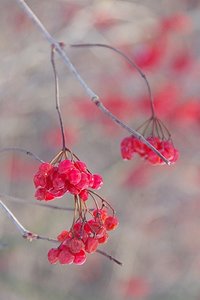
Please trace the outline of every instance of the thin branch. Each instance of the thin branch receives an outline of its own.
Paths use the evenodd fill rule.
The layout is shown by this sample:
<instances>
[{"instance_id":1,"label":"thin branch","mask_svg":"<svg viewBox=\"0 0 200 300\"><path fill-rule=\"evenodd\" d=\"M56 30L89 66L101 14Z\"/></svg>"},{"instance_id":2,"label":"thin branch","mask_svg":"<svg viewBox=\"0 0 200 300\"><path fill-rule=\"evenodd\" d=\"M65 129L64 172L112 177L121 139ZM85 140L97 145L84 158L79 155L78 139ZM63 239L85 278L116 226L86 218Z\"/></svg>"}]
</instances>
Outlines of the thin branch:
<instances>
[{"instance_id":1,"label":"thin branch","mask_svg":"<svg viewBox=\"0 0 200 300\"><path fill-rule=\"evenodd\" d=\"M45 204L38 202L28 200L15 197L1 193L0 192L0 197L4 200L13 202L20 203L27 205L38 206L51 209L67 211L74 211L74 209L72 208L67 208L62 206L58 206L49 204Z\"/></svg>"},{"instance_id":2,"label":"thin branch","mask_svg":"<svg viewBox=\"0 0 200 300\"><path fill-rule=\"evenodd\" d=\"M42 33L43 35L54 48L63 60L64 63L67 67L72 73L82 86L92 102L106 115L113 121L121 127L128 131L130 133L138 139L140 140L159 156L167 165L168 165L172 164L154 147L139 133L125 124L114 115L103 105L99 99L99 98L89 87L79 74L74 66L71 62L63 49L63 47L54 39L41 22L38 18L30 8L25 2L24 0L16 0L16 1L24 11L25 13L32 21Z\"/></svg>"},{"instance_id":3,"label":"thin branch","mask_svg":"<svg viewBox=\"0 0 200 300\"><path fill-rule=\"evenodd\" d=\"M64 150L66 149L65 136L63 123L62 118L60 107L59 90L59 84L57 72L55 62L54 56L55 52L55 50L54 46L52 46L51 51L51 62L53 70L55 82L55 91L56 109L58 114L60 125L62 140L62 149Z\"/></svg>"},{"instance_id":4,"label":"thin branch","mask_svg":"<svg viewBox=\"0 0 200 300\"><path fill-rule=\"evenodd\" d=\"M4 203L0 200L0 206L4 212L5 212L8 217L12 221L19 232L23 237L28 235L29 233L29 231L25 229L22 225L13 214Z\"/></svg>"},{"instance_id":5,"label":"thin branch","mask_svg":"<svg viewBox=\"0 0 200 300\"><path fill-rule=\"evenodd\" d=\"M109 45L97 43L86 43L82 44L73 44L69 46L74 47L98 47L107 48L117 53L125 59L131 66L137 70L140 75L144 80L146 84L150 100L151 109L152 117L155 117L155 109L154 104L153 97L150 85L148 80L146 76L137 64L133 61L126 55L120 50L116 48Z\"/></svg>"},{"instance_id":6,"label":"thin branch","mask_svg":"<svg viewBox=\"0 0 200 300\"><path fill-rule=\"evenodd\" d=\"M122 265L122 264L123 263L118 260L114 258L110 255L109 255L103 251L99 250L96 250L96 252L108 258L112 261L113 261L119 265L123 266Z\"/></svg>"},{"instance_id":7,"label":"thin branch","mask_svg":"<svg viewBox=\"0 0 200 300\"><path fill-rule=\"evenodd\" d=\"M2 148L0 149L0 153L6 152L8 151L21 152L29 156L42 163L44 162L43 160L38 157L38 156L31 152L25 149L20 148L16 147L5 147L7 148Z\"/></svg>"},{"instance_id":8,"label":"thin branch","mask_svg":"<svg viewBox=\"0 0 200 300\"><path fill-rule=\"evenodd\" d=\"M43 240L55 243L61 243L56 239L55 239L38 235L38 234L33 233L24 228L23 226L10 210L0 199L0 206L7 216L13 223L23 238L24 238L30 241L35 240ZM116 263L120 265L122 265L122 263L116 259L104 252L100 250L97 250L96 252L108 258Z\"/></svg>"}]
</instances>

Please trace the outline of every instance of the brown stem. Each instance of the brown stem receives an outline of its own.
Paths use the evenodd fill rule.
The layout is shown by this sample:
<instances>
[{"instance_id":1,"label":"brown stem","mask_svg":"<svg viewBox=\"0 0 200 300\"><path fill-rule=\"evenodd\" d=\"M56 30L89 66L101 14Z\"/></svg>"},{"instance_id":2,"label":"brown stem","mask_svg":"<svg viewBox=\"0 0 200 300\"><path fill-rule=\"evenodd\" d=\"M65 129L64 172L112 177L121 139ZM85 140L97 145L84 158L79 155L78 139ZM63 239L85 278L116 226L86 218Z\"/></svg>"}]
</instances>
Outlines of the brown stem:
<instances>
[{"instance_id":1,"label":"brown stem","mask_svg":"<svg viewBox=\"0 0 200 300\"><path fill-rule=\"evenodd\" d=\"M55 52L55 48L54 45L52 45L51 50L51 62L53 70L55 82L55 91L56 109L58 114L60 125L62 140L62 149L65 150L66 148L65 136L63 123L61 113L60 107L59 90L59 84L57 72L55 62L54 56Z\"/></svg>"},{"instance_id":2,"label":"brown stem","mask_svg":"<svg viewBox=\"0 0 200 300\"><path fill-rule=\"evenodd\" d=\"M96 252L108 258L112 261L113 261L119 265L122 266L122 262L121 262L110 255L109 255L103 251L99 250L96 250Z\"/></svg>"}]
</instances>

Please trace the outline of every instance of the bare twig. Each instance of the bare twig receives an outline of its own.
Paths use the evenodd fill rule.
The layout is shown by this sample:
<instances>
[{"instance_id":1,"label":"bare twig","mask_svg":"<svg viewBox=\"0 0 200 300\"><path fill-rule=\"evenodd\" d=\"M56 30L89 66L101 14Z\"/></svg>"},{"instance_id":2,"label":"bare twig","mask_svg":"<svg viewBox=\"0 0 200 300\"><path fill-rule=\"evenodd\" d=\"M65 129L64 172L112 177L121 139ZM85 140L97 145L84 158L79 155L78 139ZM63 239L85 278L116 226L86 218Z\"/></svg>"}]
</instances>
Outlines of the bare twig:
<instances>
[{"instance_id":1,"label":"bare twig","mask_svg":"<svg viewBox=\"0 0 200 300\"><path fill-rule=\"evenodd\" d=\"M57 109L59 119L61 132L62 138L62 147L63 151L66 150L65 136L63 123L62 118L60 107L59 90L59 84L57 72L54 58L55 50L54 46L52 46L51 53L51 61L54 75L55 83L55 93L56 107L56 111Z\"/></svg>"},{"instance_id":2,"label":"bare twig","mask_svg":"<svg viewBox=\"0 0 200 300\"><path fill-rule=\"evenodd\" d=\"M110 255L109 255L103 251L99 250L97 250L95 251L102 255L108 258L112 261L113 261L119 265L123 266L122 265L122 262L121 262L118 260L114 258Z\"/></svg>"},{"instance_id":3,"label":"bare twig","mask_svg":"<svg viewBox=\"0 0 200 300\"><path fill-rule=\"evenodd\" d=\"M43 240L55 243L61 243L56 239L55 239L38 235L38 234L33 233L24 228L23 226L10 210L0 199L0 207L7 216L13 223L23 238L24 238L30 241L35 240ZM116 259L109 255L103 251L99 250L96 251L96 252L108 258L116 263L120 265L122 265L122 263Z\"/></svg>"},{"instance_id":4,"label":"bare twig","mask_svg":"<svg viewBox=\"0 0 200 300\"><path fill-rule=\"evenodd\" d=\"M73 74L82 86L92 102L106 115L113 121L121 127L128 131L130 133L138 139L140 140L159 156L167 165L170 165L170 162L154 147L139 133L125 124L109 111L102 103L99 98L89 87L77 71L73 64L71 62L63 49L59 43L54 39L41 22L38 18L30 8L25 2L24 0L16 0L16 1L24 11L26 14L32 21L42 33L43 35L54 48L63 60L64 63L67 67Z\"/></svg>"},{"instance_id":5,"label":"bare twig","mask_svg":"<svg viewBox=\"0 0 200 300\"><path fill-rule=\"evenodd\" d=\"M0 194L1 199L8 201L19 203L21 203L27 205L38 206L51 209L67 211L74 211L74 208L68 208L66 207L53 205L49 204L45 204L38 202L32 201L25 199L23 199L15 197L1 193Z\"/></svg>"},{"instance_id":6,"label":"bare twig","mask_svg":"<svg viewBox=\"0 0 200 300\"><path fill-rule=\"evenodd\" d=\"M5 147L7 148L2 148L0 149L0 153L6 152L8 151L21 152L31 157L32 157L38 161L42 163L45 162L38 157L38 156L31 152L25 149L20 148L16 147Z\"/></svg>"}]
</instances>

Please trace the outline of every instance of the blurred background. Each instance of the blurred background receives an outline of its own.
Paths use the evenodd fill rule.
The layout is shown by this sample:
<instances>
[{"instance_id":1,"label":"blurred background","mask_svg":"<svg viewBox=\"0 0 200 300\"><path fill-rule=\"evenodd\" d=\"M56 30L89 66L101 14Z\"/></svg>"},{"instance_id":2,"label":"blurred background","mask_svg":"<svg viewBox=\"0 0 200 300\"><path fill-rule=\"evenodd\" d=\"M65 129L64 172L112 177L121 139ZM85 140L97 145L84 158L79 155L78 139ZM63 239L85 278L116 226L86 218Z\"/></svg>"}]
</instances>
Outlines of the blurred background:
<instances>
[{"instance_id":1,"label":"blurred background","mask_svg":"<svg viewBox=\"0 0 200 300\"><path fill-rule=\"evenodd\" d=\"M120 57L109 49L97 48L69 48L70 43L103 43L118 47L140 66L149 80L154 97L157 115L170 130L175 146L180 152L180 158L174 166L153 166L136 155L131 161L122 161L120 154L120 141L129 134L107 119L91 102L80 85L57 56L56 60L60 81L61 107L68 145L88 166L91 172L102 174L105 183L99 193L111 203L119 215L120 225L116 231L111 233L109 242L99 248L123 262L121 267L97 253L88 256L87 262L83 266L69 265L49 265L46 252L53 246L48 242L23 240L9 219L0 211L0 299L14 300L65 299L71 300L100 299L196 300L200 300L200 190L200 143L199 139L200 121L200 38L200 0L142 0L138 1L100 0L62 0L50 1L28 0L29 5L56 39L65 43L68 55L86 82L101 98L105 106L134 129L150 117L150 107L145 83L135 70ZM55 107L53 72L50 62L50 46L17 5L17 1L0 0L0 46L1 56L0 79L0 147L20 147L31 151L47 162L62 148L58 119ZM70 227L73 215L69 212L31 205L38 202L34 198L33 176L38 169L38 162L24 154L10 151L0 155L0 197L26 228L43 236L56 237L62 230ZM68 195L51 203L60 206L73 207L73 199ZM8 196L24 199L23 204L12 200Z\"/></svg>"}]
</instances>

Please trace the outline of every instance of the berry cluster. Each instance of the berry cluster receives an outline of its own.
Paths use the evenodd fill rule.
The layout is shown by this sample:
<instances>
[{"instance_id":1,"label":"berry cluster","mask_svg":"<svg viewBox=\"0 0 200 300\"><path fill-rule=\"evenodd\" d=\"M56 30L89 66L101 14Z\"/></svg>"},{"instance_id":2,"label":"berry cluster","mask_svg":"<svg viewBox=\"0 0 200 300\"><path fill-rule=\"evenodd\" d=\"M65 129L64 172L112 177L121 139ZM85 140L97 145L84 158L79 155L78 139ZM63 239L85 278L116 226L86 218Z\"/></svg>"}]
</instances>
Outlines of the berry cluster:
<instances>
[{"instance_id":1,"label":"berry cluster","mask_svg":"<svg viewBox=\"0 0 200 300\"><path fill-rule=\"evenodd\" d=\"M94 253L97 249L99 245L106 243L108 239L108 235L107 231L114 230L118 225L118 219L113 215L108 215L106 208L103 208L94 210L92 214L93 218L87 221L83 219L78 218L74 223L69 231L64 230L58 235L57 239L61 243L58 248L53 248L49 250L48 255L48 259L51 264L54 264L58 262L61 264L73 264L82 265L86 260L86 253Z\"/></svg>"},{"instance_id":2,"label":"berry cluster","mask_svg":"<svg viewBox=\"0 0 200 300\"><path fill-rule=\"evenodd\" d=\"M72 263L82 265L86 260L86 253L91 253L95 252L100 244L106 243L108 239L108 235L107 231L114 230L118 225L118 220L115 216L114 210L109 203L95 192L95 190L99 190L103 183L102 177L96 174L92 174L88 169L85 163L79 160L77 156L68 149L64 149L55 156L49 164L45 162L40 165L38 171L34 177L34 182L36 189L35 197L39 200L49 201L61 197L65 194L69 193L73 195L74 201L74 214L72 225L69 231L63 230L56 240L61 243L59 247L50 249L48 253L48 259L51 264L55 264L58 260L62 264L70 264ZM87 206L89 196L93 203L96 209L89 209ZM108 213L112 210L112 214Z\"/></svg>"},{"instance_id":3,"label":"berry cluster","mask_svg":"<svg viewBox=\"0 0 200 300\"><path fill-rule=\"evenodd\" d=\"M36 199L48 201L57 198L62 197L65 193L70 193L73 195L78 195L85 202L88 198L88 188L99 190L103 183L102 176L95 174L91 174L88 170L86 164L83 162L78 160L74 162L68 159L64 160L56 163L57 164L49 163L42 163L39 168L38 172L34 175L34 184L37 189L35 195Z\"/></svg>"},{"instance_id":4,"label":"berry cluster","mask_svg":"<svg viewBox=\"0 0 200 300\"><path fill-rule=\"evenodd\" d=\"M133 136L129 136L129 137L124 138L121 143L121 154L123 159L127 160L131 160L134 154L134 153L138 153L140 156L154 165L160 165L164 164L163 160L155 153L142 142ZM165 140L160 138L160 137L151 136L147 138L147 141L152 145L167 159L172 163L176 162L179 156L179 152L178 151L174 146L171 140Z\"/></svg>"}]
</instances>

